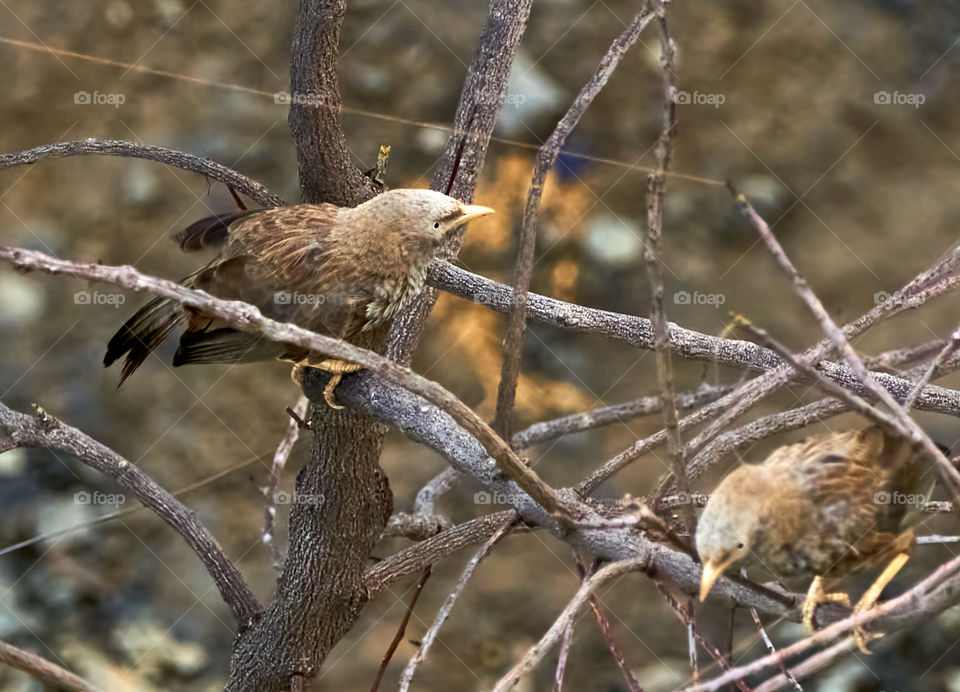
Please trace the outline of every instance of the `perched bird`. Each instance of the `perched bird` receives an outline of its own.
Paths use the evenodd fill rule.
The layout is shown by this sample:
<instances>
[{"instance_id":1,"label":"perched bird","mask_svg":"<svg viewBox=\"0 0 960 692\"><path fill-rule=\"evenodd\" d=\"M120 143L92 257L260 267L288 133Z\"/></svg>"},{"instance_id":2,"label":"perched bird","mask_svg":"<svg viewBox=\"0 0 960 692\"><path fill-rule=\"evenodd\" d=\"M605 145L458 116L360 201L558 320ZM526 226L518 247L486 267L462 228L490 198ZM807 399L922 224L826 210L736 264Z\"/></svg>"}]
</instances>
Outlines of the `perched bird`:
<instances>
[{"instance_id":1,"label":"perched bird","mask_svg":"<svg viewBox=\"0 0 960 692\"><path fill-rule=\"evenodd\" d=\"M758 562L780 577L814 576L803 607L804 623L812 630L816 605L825 601L839 601L849 606L847 594L824 594L822 578L840 576L884 562L889 564L856 606L855 613L873 607L882 591L907 560L915 540L912 525L932 484L925 455L914 450L909 440L888 434L876 426L863 429L822 435L775 450L762 464L740 466L723 480L710 497L697 526L696 545L703 567L699 600L704 600L715 582L731 566ZM857 644L866 652L864 632L857 631Z\"/></svg>"},{"instance_id":2,"label":"perched bird","mask_svg":"<svg viewBox=\"0 0 960 692\"><path fill-rule=\"evenodd\" d=\"M221 246L220 255L181 282L221 298L247 301L257 306L267 317L297 324L318 333L347 340L392 318L425 288L427 265L436 257L445 236L468 221L493 213L491 208L467 204L431 190L400 189L387 191L353 209L324 203L242 211L201 219L173 237L186 252ZM335 373L324 394L328 404L335 406L332 392L342 373L359 369L356 365L328 359L300 348L269 341L256 334L238 331L211 316L163 297L153 299L133 315L109 341L104 359L106 367L125 355L120 381L121 385L173 331L183 328L172 364L176 366L192 363L240 363L279 359L328 370Z\"/></svg>"}]
</instances>

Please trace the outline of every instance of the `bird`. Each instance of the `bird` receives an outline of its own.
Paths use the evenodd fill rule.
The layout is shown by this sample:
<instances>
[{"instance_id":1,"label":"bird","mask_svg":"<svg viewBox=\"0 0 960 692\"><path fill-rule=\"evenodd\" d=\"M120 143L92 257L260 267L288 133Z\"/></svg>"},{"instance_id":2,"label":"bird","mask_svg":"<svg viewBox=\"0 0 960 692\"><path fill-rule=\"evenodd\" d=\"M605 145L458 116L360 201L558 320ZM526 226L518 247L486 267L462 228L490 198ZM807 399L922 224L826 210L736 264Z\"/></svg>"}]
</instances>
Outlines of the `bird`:
<instances>
[{"instance_id":1,"label":"bird","mask_svg":"<svg viewBox=\"0 0 960 692\"><path fill-rule=\"evenodd\" d=\"M219 255L181 281L183 285L205 291L219 298L245 301L258 307L264 315L282 322L291 322L318 333L347 340L391 320L424 290L428 264L438 256L445 238L469 221L494 213L492 208L464 203L439 192L421 189L388 190L355 207L342 207L327 203L244 210L202 218L173 236L185 253L219 247ZM327 358L303 348L269 341L257 334L235 330L217 318L162 296L145 303L109 340L103 362L106 368L125 356L118 387L174 332L181 329L173 366L200 363L244 363L275 359L295 362L294 381L303 366L316 367L334 373L323 395L328 405L339 408L332 394L343 373L360 369L354 364Z\"/></svg>"},{"instance_id":2,"label":"bird","mask_svg":"<svg viewBox=\"0 0 960 692\"><path fill-rule=\"evenodd\" d=\"M817 605L830 601L851 605L846 593L824 593L824 579L842 576L886 562L887 566L858 602L853 612L861 612L874 607L882 591L908 560L915 538L913 529L931 489L929 457L915 449L909 439L874 426L825 434L774 450L761 464L743 464L725 477L711 494L698 523L695 542L703 567L699 597L703 602L717 579L736 564L760 563L779 577L813 576L802 610L804 624L813 631ZM867 635L860 629L854 631L859 648L867 654Z\"/></svg>"}]
</instances>

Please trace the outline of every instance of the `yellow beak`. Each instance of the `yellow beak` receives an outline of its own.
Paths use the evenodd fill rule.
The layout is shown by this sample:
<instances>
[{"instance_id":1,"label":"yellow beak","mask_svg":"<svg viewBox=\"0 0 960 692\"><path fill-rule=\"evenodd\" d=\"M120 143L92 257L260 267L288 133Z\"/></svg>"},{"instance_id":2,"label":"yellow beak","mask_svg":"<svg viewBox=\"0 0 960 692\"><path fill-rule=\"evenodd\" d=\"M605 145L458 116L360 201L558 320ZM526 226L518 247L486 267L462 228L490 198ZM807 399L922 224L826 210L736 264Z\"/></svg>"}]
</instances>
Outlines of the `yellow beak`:
<instances>
[{"instance_id":1,"label":"yellow beak","mask_svg":"<svg viewBox=\"0 0 960 692\"><path fill-rule=\"evenodd\" d=\"M699 596L699 600L703 602L714 584L720 577L723 573L726 567L725 565L717 565L708 561L703 567Z\"/></svg>"},{"instance_id":2,"label":"yellow beak","mask_svg":"<svg viewBox=\"0 0 960 692\"><path fill-rule=\"evenodd\" d=\"M461 207L463 214L457 220L457 224L459 225L473 219L488 215L495 213L494 209L488 207L476 205L462 205Z\"/></svg>"}]
</instances>

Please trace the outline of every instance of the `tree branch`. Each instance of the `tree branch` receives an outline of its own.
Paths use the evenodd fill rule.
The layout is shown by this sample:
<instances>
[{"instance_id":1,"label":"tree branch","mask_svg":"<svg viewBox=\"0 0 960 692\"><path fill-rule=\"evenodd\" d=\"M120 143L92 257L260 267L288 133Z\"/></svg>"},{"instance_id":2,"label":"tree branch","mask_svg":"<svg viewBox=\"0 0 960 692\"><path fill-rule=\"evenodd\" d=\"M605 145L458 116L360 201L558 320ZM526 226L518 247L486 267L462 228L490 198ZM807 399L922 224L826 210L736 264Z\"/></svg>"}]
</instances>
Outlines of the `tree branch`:
<instances>
[{"instance_id":1,"label":"tree branch","mask_svg":"<svg viewBox=\"0 0 960 692\"><path fill-rule=\"evenodd\" d=\"M121 486L130 490L138 500L182 536L188 545L202 561L225 602L242 628L250 626L261 608L236 567L226 556L220 546L192 511L154 481L135 465L81 431L58 420L38 407L36 416L31 416L17 412L0 403L0 436L19 447L42 447L64 451L90 467L112 478Z\"/></svg>"},{"instance_id":2,"label":"tree branch","mask_svg":"<svg viewBox=\"0 0 960 692\"><path fill-rule=\"evenodd\" d=\"M22 671L46 686L74 692L99 692L99 688L62 667L32 652L12 645L0 640L0 662Z\"/></svg>"},{"instance_id":3,"label":"tree branch","mask_svg":"<svg viewBox=\"0 0 960 692\"><path fill-rule=\"evenodd\" d=\"M153 145L144 145L118 140L88 139L51 144L12 153L0 154L0 170L23 165L29 165L45 159L55 159L83 155L101 155L145 159L197 173L229 186L266 207L284 206L284 200L257 181L212 160L183 152Z\"/></svg>"},{"instance_id":4,"label":"tree branch","mask_svg":"<svg viewBox=\"0 0 960 692\"><path fill-rule=\"evenodd\" d=\"M638 12L620 35L613 41L594 72L538 152L526 201L517 252L512 288L515 301L509 313L503 345L503 360L493 427L505 440L512 436L511 422L522 355L522 340L526 325L526 301L531 280L541 200L546 179L568 137L611 76L628 50L633 46L646 26L655 15L648 6Z\"/></svg>"}]
</instances>

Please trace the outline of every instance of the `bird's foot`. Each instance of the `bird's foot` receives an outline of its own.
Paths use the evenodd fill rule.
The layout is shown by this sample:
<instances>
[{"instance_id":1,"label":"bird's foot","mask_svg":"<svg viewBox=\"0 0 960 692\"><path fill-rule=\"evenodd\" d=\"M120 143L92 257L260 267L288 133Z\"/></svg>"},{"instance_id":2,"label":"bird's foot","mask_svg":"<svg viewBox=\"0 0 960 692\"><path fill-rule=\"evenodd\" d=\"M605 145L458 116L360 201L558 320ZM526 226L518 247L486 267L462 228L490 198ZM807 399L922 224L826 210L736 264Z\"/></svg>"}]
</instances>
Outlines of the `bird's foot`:
<instances>
[{"instance_id":1,"label":"bird's foot","mask_svg":"<svg viewBox=\"0 0 960 692\"><path fill-rule=\"evenodd\" d=\"M864 594L855 607L853 613L855 615L869 610L875 606L884 588L897 574L909 558L909 553L898 553L891 561ZM860 651L866 654L870 654L867 644L871 641L883 637L883 633L868 633L861 627L856 627L854 631L855 641Z\"/></svg>"},{"instance_id":2,"label":"bird's foot","mask_svg":"<svg viewBox=\"0 0 960 692\"><path fill-rule=\"evenodd\" d=\"M823 588L823 578L817 575L809 587L802 609L803 621L804 626L811 631L816 631L815 620L815 613L818 606L826 602L831 602L840 603L848 607L850 606L849 596L845 593L840 592L834 593L826 593Z\"/></svg>"},{"instance_id":3,"label":"bird's foot","mask_svg":"<svg viewBox=\"0 0 960 692\"><path fill-rule=\"evenodd\" d=\"M291 372L291 378L297 385L302 387L303 369L309 367L321 369L333 374L323 391L324 400L330 408L339 409L345 408L341 405L336 403L335 396L335 390L342 378L343 374L351 373L362 369L361 365L335 359L326 359L319 362L312 362L309 357L295 364Z\"/></svg>"}]
</instances>

